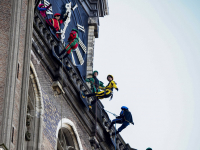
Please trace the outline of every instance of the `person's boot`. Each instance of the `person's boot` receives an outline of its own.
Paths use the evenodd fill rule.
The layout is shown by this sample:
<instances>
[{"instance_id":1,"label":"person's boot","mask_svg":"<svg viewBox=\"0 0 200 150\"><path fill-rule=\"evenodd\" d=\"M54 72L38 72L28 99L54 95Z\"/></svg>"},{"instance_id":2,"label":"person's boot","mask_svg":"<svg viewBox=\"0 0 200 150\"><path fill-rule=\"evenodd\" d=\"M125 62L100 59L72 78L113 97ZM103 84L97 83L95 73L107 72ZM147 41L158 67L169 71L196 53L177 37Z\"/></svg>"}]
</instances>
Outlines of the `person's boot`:
<instances>
[{"instance_id":1,"label":"person's boot","mask_svg":"<svg viewBox=\"0 0 200 150\"><path fill-rule=\"evenodd\" d=\"M92 109L92 105L90 104L87 106L91 109Z\"/></svg>"},{"instance_id":2,"label":"person's boot","mask_svg":"<svg viewBox=\"0 0 200 150\"><path fill-rule=\"evenodd\" d=\"M86 97L84 92L81 93L83 99L84 98Z\"/></svg>"}]
</instances>

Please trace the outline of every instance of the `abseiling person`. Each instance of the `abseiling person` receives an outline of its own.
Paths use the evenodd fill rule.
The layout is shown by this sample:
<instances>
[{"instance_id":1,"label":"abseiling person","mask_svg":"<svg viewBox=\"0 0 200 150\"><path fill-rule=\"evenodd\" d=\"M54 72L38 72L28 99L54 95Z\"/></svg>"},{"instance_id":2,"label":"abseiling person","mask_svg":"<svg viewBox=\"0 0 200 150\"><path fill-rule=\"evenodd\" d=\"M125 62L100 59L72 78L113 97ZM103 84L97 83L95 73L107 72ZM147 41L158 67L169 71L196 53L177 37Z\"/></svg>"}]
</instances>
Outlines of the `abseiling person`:
<instances>
[{"instance_id":1,"label":"abseiling person","mask_svg":"<svg viewBox=\"0 0 200 150\"><path fill-rule=\"evenodd\" d=\"M88 97L96 96L97 99L102 99L111 97L112 100L113 94L113 88L115 88L118 92L118 88L114 80L113 82L113 78L114 79L112 75L108 75L107 78L107 79L109 82L107 86L105 87L98 87L103 91L93 93L91 94L86 94L82 93L82 96L83 98ZM90 104L89 107L91 108ZM95 100L94 104L96 102Z\"/></svg>"},{"instance_id":2,"label":"abseiling person","mask_svg":"<svg viewBox=\"0 0 200 150\"><path fill-rule=\"evenodd\" d=\"M107 131L109 132L114 124L116 123L118 124L122 124L118 129L116 133L117 134L127 127L129 124L130 126L130 123L134 125L134 122L133 121L131 112L127 109L129 108L125 106L122 106L121 109L120 115L115 118L117 119L112 120L112 121ZM116 134L114 133L112 133L112 136Z\"/></svg>"}]
</instances>

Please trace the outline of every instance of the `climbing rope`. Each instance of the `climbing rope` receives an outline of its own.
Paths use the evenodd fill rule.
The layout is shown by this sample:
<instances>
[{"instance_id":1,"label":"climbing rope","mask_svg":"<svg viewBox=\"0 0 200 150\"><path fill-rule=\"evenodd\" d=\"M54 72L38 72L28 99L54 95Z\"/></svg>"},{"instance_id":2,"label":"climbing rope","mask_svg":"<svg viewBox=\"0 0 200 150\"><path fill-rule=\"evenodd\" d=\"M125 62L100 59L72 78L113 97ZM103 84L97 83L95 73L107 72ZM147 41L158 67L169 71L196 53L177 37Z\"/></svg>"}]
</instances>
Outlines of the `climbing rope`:
<instances>
[{"instance_id":1,"label":"climbing rope","mask_svg":"<svg viewBox=\"0 0 200 150\"><path fill-rule=\"evenodd\" d=\"M62 98L61 100L61 128L62 138L64 138L65 137L63 132L62 129L62 112L63 114L62 109L63 104L62 103ZM63 57L62 59L62 86L63 84Z\"/></svg>"},{"instance_id":2,"label":"climbing rope","mask_svg":"<svg viewBox=\"0 0 200 150\"><path fill-rule=\"evenodd\" d=\"M115 121L115 150L116 150L116 119Z\"/></svg>"},{"instance_id":3,"label":"climbing rope","mask_svg":"<svg viewBox=\"0 0 200 150\"><path fill-rule=\"evenodd\" d=\"M115 116L115 117L119 116L115 114L104 109L105 111ZM102 107L102 109L103 109L103 108Z\"/></svg>"},{"instance_id":4,"label":"climbing rope","mask_svg":"<svg viewBox=\"0 0 200 150\"><path fill-rule=\"evenodd\" d=\"M116 119L115 122L115 150L116 150L116 129L117 131L116 126ZM117 117L117 115L104 109L105 111L111 114L116 117ZM102 109L103 109L103 108L102 107Z\"/></svg>"}]
</instances>

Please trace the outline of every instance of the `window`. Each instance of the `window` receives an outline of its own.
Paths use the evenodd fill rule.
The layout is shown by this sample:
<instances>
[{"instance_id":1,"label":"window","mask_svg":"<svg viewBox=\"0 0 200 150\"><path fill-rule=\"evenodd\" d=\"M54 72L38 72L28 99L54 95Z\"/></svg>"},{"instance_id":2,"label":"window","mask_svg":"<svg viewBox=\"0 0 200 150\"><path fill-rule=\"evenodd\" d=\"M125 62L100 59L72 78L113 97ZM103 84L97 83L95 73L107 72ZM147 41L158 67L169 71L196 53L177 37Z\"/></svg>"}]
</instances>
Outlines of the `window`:
<instances>
[{"instance_id":1,"label":"window","mask_svg":"<svg viewBox=\"0 0 200 150\"><path fill-rule=\"evenodd\" d=\"M19 77L19 64L18 62L17 71L17 80Z\"/></svg>"},{"instance_id":2,"label":"window","mask_svg":"<svg viewBox=\"0 0 200 150\"><path fill-rule=\"evenodd\" d=\"M73 122L70 120L66 118L64 118L59 122L58 127L56 132L57 138L57 150L83 150L80 138L79 139L79 135L75 126Z\"/></svg>"},{"instance_id":3,"label":"window","mask_svg":"<svg viewBox=\"0 0 200 150\"><path fill-rule=\"evenodd\" d=\"M59 131L58 135L57 146L57 150L75 150L75 148L72 135L71 135L69 130L65 128L61 128Z\"/></svg>"}]
</instances>

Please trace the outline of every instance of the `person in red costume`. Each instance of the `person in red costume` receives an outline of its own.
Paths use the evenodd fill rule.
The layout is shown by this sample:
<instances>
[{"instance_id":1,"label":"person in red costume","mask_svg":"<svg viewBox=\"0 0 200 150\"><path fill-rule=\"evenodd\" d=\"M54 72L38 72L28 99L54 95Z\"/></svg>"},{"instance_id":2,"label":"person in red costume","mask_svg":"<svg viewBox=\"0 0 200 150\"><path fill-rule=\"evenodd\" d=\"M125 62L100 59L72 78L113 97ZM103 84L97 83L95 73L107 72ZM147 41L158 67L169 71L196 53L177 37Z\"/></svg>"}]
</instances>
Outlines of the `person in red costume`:
<instances>
[{"instance_id":1,"label":"person in red costume","mask_svg":"<svg viewBox=\"0 0 200 150\"><path fill-rule=\"evenodd\" d=\"M73 50L77 48L79 44L78 30L74 29L73 28L69 36L68 41L69 42L68 45L67 44L65 48L59 55L59 57L65 53L66 51L66 54L63 58L63 59L67 57L72 51Z\"/></svg>"},{"instance_id":2,"label":"person in red costume","mask_svg":"<svg viewBox=\"0 0 200 150\"><path fill-rule=\"evenodd\" d=\"M60 18L61 14L57 13L55 15L54 13L54 18L48 20L52 23L52 24L56 32L56 36L59 40L60 38L60 34L61 34L60 30L60 26L64 21L61 19Z\"/></svg>"}]
</instances>

